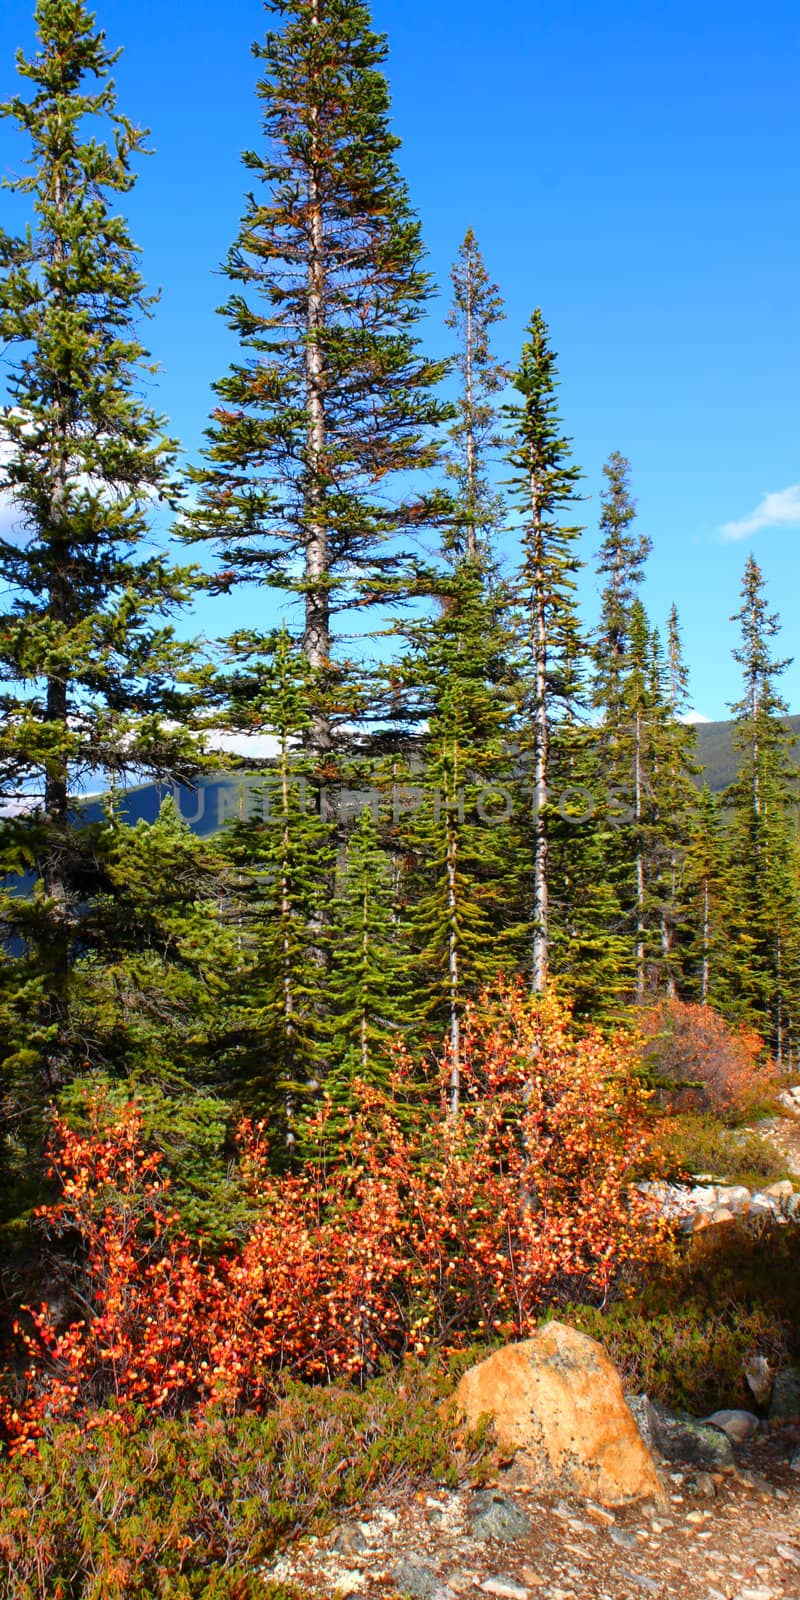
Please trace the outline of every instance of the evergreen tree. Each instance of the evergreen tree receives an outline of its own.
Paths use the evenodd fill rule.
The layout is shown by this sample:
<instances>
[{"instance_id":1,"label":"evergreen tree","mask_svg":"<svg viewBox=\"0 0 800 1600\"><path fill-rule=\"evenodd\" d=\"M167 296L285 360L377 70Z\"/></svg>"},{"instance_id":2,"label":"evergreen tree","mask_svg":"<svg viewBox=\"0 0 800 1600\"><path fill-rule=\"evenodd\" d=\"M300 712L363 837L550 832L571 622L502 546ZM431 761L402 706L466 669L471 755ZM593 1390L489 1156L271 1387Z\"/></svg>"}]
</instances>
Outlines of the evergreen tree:
<instances>
[{"instance_id":1,"label":"evergreen tree","mask_svg":"<svg viewBox=\"0 0 800 1600\"><path fill-rule=\"evenodd\" d=\"M412 863L406 884L417 987L434 1040L440 1025L448 1031L451 1070L451 1110L457 1113L460 1093L461 1031L465 1002L511 964L520 930L513 928L513 863L509 849L510 767L507 737L512 708L508 694L507 637L500 600L487 584L480 560L463 556L443 586L441 615L413 631L414 650L399 669L417 721L425 724L423 771L414 774L418 805L400 832L401 847Z\"/></svg>"},{"instance_id":2,"label":"evergreen tree","mask_svg":"<svg viewBox=\"0 0 800 1600\"><path fill-rule=\"evenodd\" d=\"M325 903L335 871L336 819L301 747L311 714L308 664L284 628L271 637L241 632L228 641L233 668L220 692L228 702L227 721L229 726L275 737L278 749L270 765L251 775L252 814L231 826L222 842L222 849L240 875L231 912L247 955L231 1068L241 1099L262 1111L272 1108L283 1125L284 1138L290 1149L295 1143L295 1119L299 1105L326 1072L330 1058L331 999L328 976L332 930Z\"/></svg>"},{"instance_id":3,"label":"evergreen tree","mask_svg":"<svg viewBox=\"0 0 800 1600\"><path fill-rule=\"evenodd\" d=\"M658 867L661 941L660 983L669 998L676 995L682 971L681 951L687 933L689 912L686 896L685 869L697 803L697 793L692 780L698 769L694 760L695 730L683 720L688 696L688 675L683 659L677 607L673 604L668 619L667 656L665 667L666 682L659 695L661 713L658 730L658 745L654 775L657 797L659 858Z\"/></svg>"},{"instance_id":4,"label":"evergreen tree","mask_svg":"<svg viewBox=\"0 0 800 1600\"><path fill-rule=\"evenodd\" d=\"M599 555L598 574L606 580L602 594L601 619L594 642L593 655L595 669L593 703L602 712L604 749L613 762L622 711L622 688L630 639L631 609L643 576L644 565L651 548L650 539L634 531L636 508L630 492L630 463L619 452L613 452L603 469L608 484L601 500L600 529L603 539Z\"/></svg>"},{"instance_id":5,"label":"evergreen tree","mask_svg":"<svg viewBox=\"0 0 800 1600\"><path fill-rule=\"evenodd\" d=\"M456 448L446 470L457 486L457 516L454 528L448 531L447 547L473 561L486 553L501 514L502 500L491 488L487 470L487 453L499 445L496 398L508 379L508 371L492 354L490 342L491 329L504 318L503 303L498 289L487 273L474 231L468 229L452 271L453 302L446 324L458 335L457 369L461 380L456 422L449 432Z\"/></svg>"},{"instance_id":6,"label":"evergreen tree","mask_svg":"<svg viewBox=\"0 0 800 1600\"><path fill-rule=\"evenodd\" d=\"M522 517L523 558L518 580L520 601L525 617L527 679L524 712L528 750L532 766L532 988L537 993L544 989L548 975L551 933L549 899L550 879L548 856L550 841L551 742L558 722L573 718L579 698L579 665L582 647L575 600L575 575L580 565L575 545L581 530L563 518L575 500L580 471L571 461L570 442L563 435L558 411L556 358L541 311L535 311L514 384L523 401L507 408L511 426L510 462L515 472L512 486Z\"/></svg>"},{"instance_id":7,"label":"evergreen tree","mask_svg":"<svg viewBox=\"0 0 800 1600\"><path fill-rule=\"evenodd\" d=\"M721 807L708 786L704 783L693 815L686 859L687 948L684 960L684 973L688 997L721 1009L725 1007L724 970L724 955L730 911L725 865L725 840Z\"/></svg>"},{"instance_id":8,"label":"evergreen tree","mask_svg":"<svg viewBox=\"0 0 800 1600\"><path fill-rule=\"evenodd\" d=\"M0 487L16 507L17 535L0 541L0 568L7 596L0 623L3 729L0 738L0 792L25 814L3 823L0 848L6 873L25 868L31 877L1 898L4 934L17 956L3 963L3 1006L13 1040L28 1029L27 1070L51 1093L78 1064L68 1022L70 977L87 899L92 896L96 841L84 842L73 801L89 774L115 786L128 773L173 777L196 765L185 727L186 703L174 685L188 658L160 618L187 596L188 578L146 547L153 502L169 499L173 448L142 394L154 370L137 332L150 307L127 226L115 207L135 182L130 164L143 148L144 135L118 112L110 72L114 59L82 0L38 0L35 15L40 47L30 59L18 55L18 71L31 93L12 97L1 109L29 141L28 171L7 185L28 205L30 224L20 236L0 235L0 326L7 372Z\"/></svg>"},{"instance_id":9,"label":"evergreen tree","mask_svg":"<svg viewBox=\"0 0 800 1600\"><path fill-rule=\"evenodd\" d=\"M388 1087L392 1043L412 1037L415 1005L410 983L406 930L400 925L391 880L389 857L382 844L372 805L367 803L349 837L337 912L331 975L333 1049L334 1066L326 1079L326 1093L349 1107L353 1078Z\"/></svg>"},{"instance_id":10,"label":"evergreen tree","mask_svg":"<svg viewBox=\"0 0 800 1600\"><path fill-rule=\"evenodd\" d=\"M222 1086L217 1058L229 1023L228 1012L240 963L235 935L219 914L228 889L213 845L197 838L177 813L173 799L166 798L154 823L127 824L123 813L86 832L96 851L96 885L84 908L70 982L68 1023L93 1071L152 1085L181 1096Z\"/></svg>"},{"instance_id":11,"label":"evergreen tree","mask_svg":"<svg viewBox=\"0 0 800 1600\"><path fill-rule=\"evenodd\" d=\"M733 620L740 624L741 642L733 654L743 673L743 697L732 707L736 719L735 744L741 755L738 774L726 797L731 809L729 874L737 916L728 933L727 971L732 1000L740 1012L764 1031L779 1064L783 1064L798 1027L798 936L800 929L800 898L795 833L797 806L796 773L786 754L791 741L784 722L787 709L776 684L790 660L772 659L771 642L781 632L778 616L768 611L762 572L752 556L745 567L741 608Z\"/></svg>"},{"instance_id":12,"label":"evergreen tree","mask_svg":"<svg viewBox=\"0 0 800 1600\"><path fill-rule=\"evenodd\" d=\"M396 165L397 138L389 130L389 93L381 70L388 50L385 39L374 32L363 0L267 0L267 8L285 24L254 51L266 68L258 86L265 148L243 157L255 185L225 270L235 289L222 311L241 344L241 357L216 387L219 401L208 436L207 466L197 475L202 499L193 534L218 540L226 568L225 581L271 581L303 596L303 647L311 672L312 709L303 740L323 766L334 741L335 708L342 705L341 663L333 664L333 613L371 606L403 591L407 569L393 538L438 516L438 498L408 492L404 474L434 464L434 433L448 411L432 394L445 368L421 355L413 332L430 294L419 229Z\"/></svg>"}]
</instances>

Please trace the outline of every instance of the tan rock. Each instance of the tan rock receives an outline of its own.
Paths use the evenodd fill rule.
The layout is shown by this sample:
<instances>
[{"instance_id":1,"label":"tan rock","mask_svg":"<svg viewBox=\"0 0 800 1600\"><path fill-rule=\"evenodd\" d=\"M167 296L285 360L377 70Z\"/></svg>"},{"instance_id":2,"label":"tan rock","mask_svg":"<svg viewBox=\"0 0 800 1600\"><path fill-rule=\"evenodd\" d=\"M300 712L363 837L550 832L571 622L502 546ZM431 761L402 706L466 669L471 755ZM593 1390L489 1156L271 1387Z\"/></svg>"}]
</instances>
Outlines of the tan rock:
<instances>
[{"instance_id":1,"label":"tan rock","mask_svg":"<svg viewBox=\"0 0 800 1600\"><path fill-rule=\"evenodd\" d=\"M464 1374L456 1392L456 1404L472 1427L486 1413L492 1417L501 1451L516 1452L532 1482L561 1482L565 1487L609 1506L662 1496L656 1468L624 1400L620 1378L611 1360L597 1342L558 1322L550 1322L531 1339L500 1350Z\"/></svg>"}]
</instances>

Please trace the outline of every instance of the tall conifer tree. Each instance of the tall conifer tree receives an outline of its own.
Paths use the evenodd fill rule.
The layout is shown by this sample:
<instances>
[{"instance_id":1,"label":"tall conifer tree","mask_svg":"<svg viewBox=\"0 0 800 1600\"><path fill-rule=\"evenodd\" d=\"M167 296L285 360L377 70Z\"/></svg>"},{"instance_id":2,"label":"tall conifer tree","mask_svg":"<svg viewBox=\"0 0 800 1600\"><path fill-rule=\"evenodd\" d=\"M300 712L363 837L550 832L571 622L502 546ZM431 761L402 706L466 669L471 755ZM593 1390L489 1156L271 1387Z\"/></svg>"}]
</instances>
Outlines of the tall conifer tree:
<instances>
[{"instance_id":1,"label":"tall conifer tree","mask_svg":"<svg viewBox=\"0 0 800 1600\"><path fill-rule=\"evenodd\" d=\"M510 423L510 461L515 475L511 485L521 514L523 555L518 581L520 603L524 611L527 740L532 769L532 988L541 993L548 979L550 935L549 872L551 757L551 742L558 719L574 715L579 696L579 672L582 644L575 599L575 576L581 564L575 548L581 529L567 520L568 509L575 503L580 471L571 459L570 442L563 434L558 410L556 357L543 316L538 308L530 323L519 369L513 381L522 401L506 408Z\"/></svg>"},{"instance_id":2,"label":"tall conifer tree","mask_svg":"<svg viewBox=\"0 0 800 1600\"><path fill-rule=\"evenodd\" d=\"M37 0L38 50L16 66L30 93L10 98L1 113L20 127L29 147L28 172L8 184L28 209L29 227L18 236L0 235L0 328L7 370L0 486L16 507L16 536L0 541L0 568L7 596L0 624L3 728L0 737L0 788L26 815L4 824L0 845L6 871L27 865L35 882L29 898L3 893L4 937L21 936L19 960L3 964L7 1003L39 1041L29 1065L52 1091L75 1065L66 1017L71 966L84 908L96 882L93 843L85 848L74 815L74 798L90 774L112 786L129 773L174 777L195 765L174 676L187 662L161 617L187 595L187 577L148 549L146 539L154 500L169 499L173 448L143 395L154 371L138 331L150 308L133 243L118 205L134 183L132 163L145 138L118 110L110 71L115 60L82 0Z\"/></svg>"},{"instance_id":3,"label":"tall conifer tree","mask_svg":"<svg viewBox=\"0 0 800 1600\"><path fill-rule=\"evenodd\" d=\"M799 1028L798 933L800 926L800 895L795 833L798 800L796 771L786 756L791 739L784 722L787 709L776 682L791 662L772 657L771 643L780 634L779 616L768 611L763 575L752 555L745 566L741 608L733 620L740 624L741 640L733 655L743 674L743 697L732 707L736 718L735 743L741 755L738 774L727 795L732 812L730 836L730 873L737 916L729 937L727 968L733 1001L743 1013L764 1030L779 1063L783 1064Z\"/></svg>"},{"instance_id":4,"label":"tall conifer tree","mask_svg":"<svg viewBox=\"0 0 800 1600\"><path fill-rule=\"evenodd\" d=\"M473 229L468 229L452 270L453 302L446 324L456 332L458 343L456 362L460 384L455 425L450 429L455 448L447 472L457 485L455 529L449 530L448 546L472 561L487 553L501 513L502 499L491 487L487 469L489 452L499 444L496 398L510 377L506 367L494 356L491 346L491 330L504 319L503 303L497 286L489 277Z\"/></svg>"},{"instance_id":5,"label":"tall conifer tree","mask_svg":"<svg viewBox=\"0 0 800 1600\"><path fill-rule=\"evenodd\" d=\"M403 591L404 566L394 538L437 515L437 498L409 492L403 475L434 463L436 429L448 412L432 393L445 368L420 353L414 331L430 293L419 230L395 161L399 141L389 129L389 93L383 72L387 43L373 29L363 0L266 0L266 9L284 24L254 50L265 69L258 86L264 144L243 158L255 184L225 269L234 289L222 311L241 345L241 356L215 388L219 401L208 437L207 466L197 475L202 500L193 533L218 540L227 581L272 581L303 597L303 649L312 674L312 711L303 741L323 765L334 743L333 701L342 701L341 662L334 664L334 614L350 607L367 607Z\"/></svg>"}]
</instances>

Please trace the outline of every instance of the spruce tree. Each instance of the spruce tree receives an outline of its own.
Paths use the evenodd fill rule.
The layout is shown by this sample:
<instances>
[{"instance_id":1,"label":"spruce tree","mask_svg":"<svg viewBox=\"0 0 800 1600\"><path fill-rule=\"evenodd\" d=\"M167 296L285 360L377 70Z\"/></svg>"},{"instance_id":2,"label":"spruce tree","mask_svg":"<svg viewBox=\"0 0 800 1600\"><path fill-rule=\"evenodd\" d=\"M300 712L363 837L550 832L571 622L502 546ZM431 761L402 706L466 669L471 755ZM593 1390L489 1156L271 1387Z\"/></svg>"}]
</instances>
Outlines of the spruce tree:
<instances>
[{"instance_id":1,"label":"spruce tree","mask_svg":"<svg viewBox=\"0 0 800 1600\"><path fill-rule=\"evenodd\" d=\"M227 643L231 667L219 692L227 703L227 726L274 737L278 748L270 764L249 774L250 814L227 829L220 847L240 876L229 914L237 922L246 957L234 1048L229 1065L242 1099L251 1107L275 1112L288 1148L294 1147L297 1110L324 1075L330 1063L331 998L328 977L332 928L326 903L335 872L336 819L318 785L316 771L301 747L311 714L310 668L285 628L270 636L241 631Z\"/></svg>"},{"instance_id":2,"label":"spruce tree","mask_svg":"<svg viewBox=\"0 0 800 1600\"><path fill-rule=\"evenodd\" d=\"M491 487L488 474L488 454L500 445L496 398L510 377L506 367L492 355L491 331L504 317L503 303L497 286L489 277L473 229L468 229L452 271L453 301L446 325L455 331L458 341L456 364L460 379L456 421L449 432L455 446L446 470L457 486L455 525L447 531L446 546L457 555L464 555L472 561L488 551L501 514L502 499Z\"/></svg>"},{"instance_id":3,"label":"spruce tree","mask_svg":"<svg viewBox=\"0 0 800 1600\"><path fill-rule=\"evenodd\" d=\"M768 610L763 575L752 555L745 566L741 608L733 619L740 624L741 640L733 655L743 674L743 697L732 707L736 720L734 739L740 754L739 770L727 797L731 810L729 872L737 918L729 931L726 964L733 1005L764 1031L779 1064L783 1064L798 1026L798 931L800 927L800 898L795 833L797 810L797 775L786 753L792 741L784 722L787 709L776 682L791 662L772 658L771 643L780 633L779 617Z\"/></svg>"},{"instance_id":4,"label":"spruce tree","mask_svg":"<svg viewBox=\"0 0 800 1600\"><path fill-rule=\"evenodd\" d=\"M454 1114L459 1106L462 1019L467 1001L513 962L519 931L513 927L513 862L509 844L511 766L507 737L513 708L509 697L508 639L500 600L488 584L480 561L464 555L449 578L442 578L441 615L412 631L413 651L398 668L414 720L425 725L422 770L410 775L417 792L415 810L399 828L399 842L407 862L405 891L413 954L412 970L432 1037L447 1031L451 1066L450 1104Z\"/></svg>"},{"instance_id":5,"label":"spruce tree","mask_svg":"<svg viewBox=\"0 0 800 1600\"><path fill-rule=\"evenodd\" d=\"M336 914L331 972L332 1034L333 1066L325 1081L326 1094L349 1107L354 1079L386 1088L391 1070L391 1044L413 1037L415 998L411 990L406 932L398 917L388 857L371 802L366 804L348 839Z\"/></svg>"},{"instance_id":6,"label":"spruce tree","mask_svg":"<svg viewBox=\"0 0 800 1600\"><path fill-rule=\"evenodd\" d=\"M652 545L647 536L633 531L637 508L630 491L630 463L618 452L613 452L603 469L608 484L601 500L600 530L603 540L599 554L598 573L605 581L602 596L601 616L593 647L594 669L593 703L602 713L603 745L612 762L620 729L622 684L630 636L631 608L642 580L644 565Z\"/></svg>"},{"instance_id":7,"label":"spruce tree","mask_svg":"<svg viewBox=\"0 0 800 1600\"><path fill-rule=\"evenodd\" d=\"M571 459L569 440L564 437L558 411L556 357L541 310L536 310L530 324L514 386L523 399L505 409L510 421L511 443L509 458L515 475L511 486L521 512L523 555L518 581L518 594L524 617L526 690L523 716L526 726L525 741L532 768L532 988L537 994L544 989L548 976L551 931L549 899L550 885L549 854L550 838L551 744L558 721L573 718L580 698L579 671L583 647L575 602L575 576L581 564L575 548L581 529L566 519L569 508L575 503L580 471Z\"/></svg>"},{"instance_id":8,"label":"spruce tree","mask_svg":"<svg viewBox=\"0 0 800 1600\"><path fill-rule=\"evenodd\" d=\"M722 1009L726 1002L724 982L724 954L729 924L729 903L722 807L706 783L701 790L692 819L686 859L687 934L684 961L684 978L687 997Z\"/></svg>"},{"instance_id":9,"label":"spruce tree","mask_svg":"<svg viewBox=\"0 0 800 1600\"><path fill-rule=\"evenodd\" d=\"M685 868L697 803L697 793L692 779L698 770L694 760L695 730L682 719L688 699L688 675L683 658L678 613L674 603L668 617L667 654L660 697L660 713L654 779L657 795L661 948L660 983L669 998L676 996L682 973L682 949L688 932L689 912L685 890Z\"/></svg>"},{"instance_id":10,"label":"spruce tree","mask_svg":"<svg viewBox=\"0 0 800 1600\"><path fill-rule=\"evenodd\" d=\"M265 69L258 86L264 145L243 157L254 186L225 268L234 290L221 312L240 342L241 356L215 387L219 402L209 429L206 467L196 475L202 503L194 520L194 536L216 539L226 571L225 582L273 582L303 597L303 650L312 673L312 711L303 741L323 766L334 744L336 709L342 709L342 661L334 662L334 615L351 608L362 610L401 593L409 573L395 536L416 530L438 515L438 498L409 491L407 473L431 467L436 457L435 432L448 411L432 393L445 368L421 354L414 331L431 292L419 229L396 165L397 137L390 131L385 39L374 32L363 0L267 0L267 10L284 23L254 50Z\"/></svg>"},{"instance_id":11,"label":"spruce tree","mask_svg":"<svg viewBox=\"0 0 800 1600\"><path fill-rule=\"evenodd\" d=\"M70 977L87 899L93 893L95 845L84 846L74 801L90 774L111 788L130 774L172 777L190 772L196 763L184 724L186 705L174 682L188 661L162 617L187 596L188 579L147 546L153 504L171 498L172 445L144 396L154 370L138 330L150 307L129 230L117 207L134 182L132 161L143 151L144 135L119 112L110 72L115 59L82 0L38 0L35 13L39 49L29 58L18 55L17 70L30 91L7 100L1 114L19 126L29 145L27 172L7 183L27 211L27 228L16 236L0 233L0 328L7 370L0 487L16 508L16 535L0 541L0 567L7 595L0 622L3 728L0 744L0 791L23 815L3 823L0 848L6 872L27 868L29 894L2 893L4 935L19 957L3 963L4 1006L37 1043L27 1049L28 1068L51 1093L79 1063L67 1023Z\"/></svg>"}]
</instances>

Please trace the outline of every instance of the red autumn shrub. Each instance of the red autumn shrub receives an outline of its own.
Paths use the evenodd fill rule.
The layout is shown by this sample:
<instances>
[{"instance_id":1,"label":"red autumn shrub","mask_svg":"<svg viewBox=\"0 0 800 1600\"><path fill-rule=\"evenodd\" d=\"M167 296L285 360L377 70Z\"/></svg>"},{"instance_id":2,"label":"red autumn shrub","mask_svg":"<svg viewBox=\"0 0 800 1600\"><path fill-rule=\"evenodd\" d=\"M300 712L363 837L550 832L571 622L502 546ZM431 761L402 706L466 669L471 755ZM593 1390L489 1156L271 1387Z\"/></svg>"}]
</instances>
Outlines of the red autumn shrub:
<instances>
[{"instance_id":1,"label":"red autumn shrub","mask_svg":"<svg viewBox=\"0 0 800 1600\"><path fill-rule=\"evenodd\" d=\"M670 1110L707 1110L718 1116L729 1114L745 1115L774 1092L776 1081L773 1069L764 1060L763 1039L750 1028L733 1026L710 1007L671 999L644 1011L641 1020L645 1057L660 1088L663 1101Z\"/></svg>"},{"instance_id":2,"label":"red autumn shrub","mask_svg":"<svg viewBox=\"0 0 800 1600\"><path fill-rule=\"evenodd\" d=\"M103 1400L120 1413L136 1403L167 1415L189 1405L266 1406L279 1371L313 1379L346 1376L361 1382L384 1359L472 1342L476 1336L525 1337L545 1304L576 1298L604 1299L615 1276L654 1247L645 1225L646 1203L629 1182L644 1153L643 1102L630 1040L571 1033L569 1012L552 997L532 1003L516 988L470 1018L465 1028L461 1112L456 1120L447 1113L448 1061L422 1094L419 1068L398 1059L393 1099L361 1086L344 1148L339 1115L324 1101L309 1131L310 1156L299 1172L286 1176L269 1172L263 1126L240 1128L241 1174L250 1192L255 1220L245 1243L213 1261L176 1232L157 1158L145 1150L135 1104L108 1126L102 1104L86 1137L55 1122L53 1167L62 1197L41 1213L41 1225L71 1248L76 1317L60 1330L47 1307L30 1314L28 1396L21 1412L32 1435L48 1416L87 1415Z\"/></svg>"}]
</instances>

